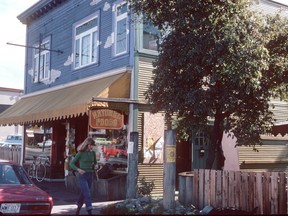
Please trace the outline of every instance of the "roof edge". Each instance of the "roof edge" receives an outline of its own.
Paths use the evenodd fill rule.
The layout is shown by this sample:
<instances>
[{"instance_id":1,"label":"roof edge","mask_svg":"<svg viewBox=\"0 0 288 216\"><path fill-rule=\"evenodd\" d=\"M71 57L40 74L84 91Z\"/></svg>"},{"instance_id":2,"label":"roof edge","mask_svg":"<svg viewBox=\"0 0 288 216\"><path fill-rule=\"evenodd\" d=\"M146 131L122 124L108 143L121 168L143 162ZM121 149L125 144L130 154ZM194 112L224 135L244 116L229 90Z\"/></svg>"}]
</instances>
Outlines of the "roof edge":
<instances>
[{"instance_id":1,"label":"roof edge","mask_svg":"<svg viewBox=\"0 0 288 216\"><path fill-rule=\"evenodd\" d=\"M66 1L68 0L40 0L33 5L17 16L18 20L20 20L20 22L24 24L28 24L32 21L42 16L47 13L54 8Z\"/></svg>"}]
</instances>

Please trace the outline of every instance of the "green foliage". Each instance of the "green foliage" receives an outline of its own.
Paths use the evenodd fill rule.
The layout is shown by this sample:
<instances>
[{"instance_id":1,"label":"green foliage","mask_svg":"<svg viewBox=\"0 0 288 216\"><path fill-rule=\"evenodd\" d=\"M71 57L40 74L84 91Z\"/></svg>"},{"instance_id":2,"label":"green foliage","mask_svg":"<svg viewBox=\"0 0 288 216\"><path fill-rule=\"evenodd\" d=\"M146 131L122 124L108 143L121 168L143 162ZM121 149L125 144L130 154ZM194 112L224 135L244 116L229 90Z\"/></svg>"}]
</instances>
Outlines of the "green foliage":
<instances>
[{"instance_id":1,"label":"green foliage","mask_svg":"<svg viewBox=\"0 0 288 216\"><path fill-rule=\"evenodd\" d=\"M269 108L269 103L272 97L287 97L288 69L288 22L279 16L267 16L251 10L250 5L252 1L244 0L168 0L130 0L132 9L137 13L141 13L162 31L159 58L155 61L154 80L146 93L146 97L153 106L153 112L164 111L169 115L177 114L179 118L178 124L190 131L208 128L208 120L214 120L211 145L216 149L220 148L223 132L229 132L236 137L238 145L255 145L260 143L260 135L269 131L273 121L273 116Z\"/></svg>"},{"instance_id":2,"label":"green foliage","mask_svg":"<svg viewBox=\"0 0 288 216\"><path fill-rule=\"evenodd\" d=\"M145 177L142 177L139 181L138 185L137 192L139 195L148 196L152 195L151 194L151 193L155 187L154 181L147 181Z\"/></svg>"}]
</instances>

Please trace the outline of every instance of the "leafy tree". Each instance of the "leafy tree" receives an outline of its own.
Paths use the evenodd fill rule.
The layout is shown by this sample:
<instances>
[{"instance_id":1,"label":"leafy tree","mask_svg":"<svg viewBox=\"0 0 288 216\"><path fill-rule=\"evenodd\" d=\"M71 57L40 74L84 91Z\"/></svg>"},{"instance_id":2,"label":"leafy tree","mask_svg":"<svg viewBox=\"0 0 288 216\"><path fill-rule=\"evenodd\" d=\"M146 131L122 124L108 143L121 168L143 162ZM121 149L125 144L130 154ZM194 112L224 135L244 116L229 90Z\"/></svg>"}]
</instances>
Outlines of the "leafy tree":
<instances>
[{"instance_id":1,"label":"leafy tree","mask_svg":"<svg viewBox=\"0 0 288 216\"><path fill-rule=\"evenodd\" d=\"M272 97L282 97L287 93L288 43L288 21L279 15L269 16L253 11L249 0L129 0L133 11L146 17L161 31L161 42L159 50L159 56L154 64L154 81L146 93L147 100L153 104L153 112L165 111L168 116L177 115L179 125L187 131L200 129L205 131L209 127L208 120L214 120L211 132L211 146L205 168L211 168L217 154L216 169L223 168L225 158L224 158L221 146L223 131L237 138L237 145L253 145L260 144L260 134L266 133L270 128L274 118L269 108L269 103Z\"/></svg>"}]
</instances>

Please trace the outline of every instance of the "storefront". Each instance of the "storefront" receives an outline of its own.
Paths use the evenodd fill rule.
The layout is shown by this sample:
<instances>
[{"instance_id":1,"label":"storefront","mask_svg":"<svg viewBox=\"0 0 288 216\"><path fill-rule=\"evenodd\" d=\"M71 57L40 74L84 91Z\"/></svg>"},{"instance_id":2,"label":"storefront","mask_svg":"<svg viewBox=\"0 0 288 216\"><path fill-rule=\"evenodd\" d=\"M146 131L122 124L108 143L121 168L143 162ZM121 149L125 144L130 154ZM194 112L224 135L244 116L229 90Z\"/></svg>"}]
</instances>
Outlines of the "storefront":
<instances>
[{"instance_id":1,"label":"storefront","mask_svg":"<svg viewBox=\"0 0 288 216\"><path fill-rule=\"evenodd\" d=\"M99 162L104 164L108 162L112 164L114 168L124 170L127 166L127 132L129 125L128 121L129 117L129 102L126 101L130 99L130 73L126 67L115 71L113 75L101 78L84 80L63 86L60 88L56 87L50 90L30 94L24 96L15 104L0 115L0 125L24 125L24 147L22 153L22 164L27 167L33 162L33 158L42 155L48 156L50 161L50 166L47 166L47 170L46 179L52 181L63 180L68 175L69 171L68 162L76 153L77 146L88 136L94 137L97 144L97 155ZM102 101L93 101L94 97Z\"/></svg>"},{"instance_id":2,"label":"storefront","mask_svg":"<svg viewBox=\"0 0 288 216\"><path fill-rule=\"evenodd\" d=\"M127 151L128 143L127 139L128 118L128 114L125 110L124 105L121 110L120 108L116 109L104 108L92 106L90 107L88 116L87 133L89 137L93 137L96 143L96 147L93 149L95 150L98 163L102 166L109 164L114 169L112 170L126 171L127 165ZM71 171L69 167L69 163L72 158L76 153L76 148L82 142L78 142L75 146L75 128L71 125L69 129L70 133L71 134L67 134L68 142L66 142L65 150L64 154L65 162L65 175L68 175Z\"/></svg>"}]
</instances>

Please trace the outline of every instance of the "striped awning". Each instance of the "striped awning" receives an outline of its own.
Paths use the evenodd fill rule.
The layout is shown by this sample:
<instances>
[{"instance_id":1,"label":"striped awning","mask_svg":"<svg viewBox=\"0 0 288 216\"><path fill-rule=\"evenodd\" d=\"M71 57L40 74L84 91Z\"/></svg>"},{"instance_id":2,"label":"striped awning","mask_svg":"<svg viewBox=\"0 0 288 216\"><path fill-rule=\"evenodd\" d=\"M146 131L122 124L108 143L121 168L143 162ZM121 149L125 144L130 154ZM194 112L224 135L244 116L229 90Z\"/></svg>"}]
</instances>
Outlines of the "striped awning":
<instances>
[{"instance_id":1,"label":"striped awning","mask_svg":"<svg viewBox=\"0 0 288 216\"><path fill-rule=\"evenodd\" d=\"M118 74L100 79L87 82L67 87L60 88L56 90L33 95L26 95L9 108L0 114L0 125L20 125L37 122L50 121L75 117L85 114L88 114L88 107L91 102L93 97L110 98L130 98L130 73L126 72L124 73Z\"/></svg>"}]
</instances>

